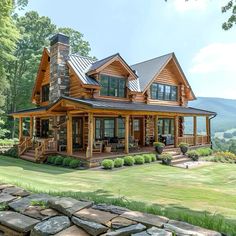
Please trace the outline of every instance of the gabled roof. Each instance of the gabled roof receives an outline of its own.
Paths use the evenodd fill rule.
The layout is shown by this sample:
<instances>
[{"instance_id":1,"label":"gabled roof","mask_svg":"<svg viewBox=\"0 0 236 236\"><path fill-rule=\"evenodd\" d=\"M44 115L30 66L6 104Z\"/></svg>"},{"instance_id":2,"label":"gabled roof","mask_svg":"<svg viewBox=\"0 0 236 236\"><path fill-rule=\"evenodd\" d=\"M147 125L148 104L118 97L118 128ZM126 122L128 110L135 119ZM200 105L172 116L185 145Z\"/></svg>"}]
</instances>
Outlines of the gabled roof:
<instances>
[{"instance_id":1,"label":"gabled roof","mask_svg":"<svg viewBox=\"0 0 236 236\"><path fill-rule=\"evenodd\" d=\"M90 77L86 74L89 69L95 62L95 60L88 57L85 57L78 54L70 54L67 61L68 63L80 79L81 80L83 84L96 85L100 86L99 85L99 84L94 78Z\"/></svg>"},{"instance_id":2,"label":"gabled roof","mask_svg":"<svg viewBox=\"0 0 236 236\"><path fill-rule=\"evenodd\" d=\"M142 91L144 91L148 85L150 83L157 73L160 73L163 68L169 61L172 57L172 53L171 53L169 54L168 54L158 57L142 62L132 65L131 66L132 69L135 70L139 78L140 83L140 87Z\"/></svg>"}]
</instances>

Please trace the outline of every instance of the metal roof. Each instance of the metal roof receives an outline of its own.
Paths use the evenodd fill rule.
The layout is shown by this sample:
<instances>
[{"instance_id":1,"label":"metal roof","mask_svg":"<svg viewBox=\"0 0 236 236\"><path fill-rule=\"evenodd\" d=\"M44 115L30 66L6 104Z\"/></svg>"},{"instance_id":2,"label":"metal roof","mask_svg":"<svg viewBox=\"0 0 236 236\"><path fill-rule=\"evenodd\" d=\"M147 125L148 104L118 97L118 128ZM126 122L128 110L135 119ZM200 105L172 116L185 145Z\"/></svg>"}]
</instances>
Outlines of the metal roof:
<instances>
[{"instance_id":1,"label":"metal roof","mask_svg":"<svg viewBox=\"0 0 236 236\"><path fill-rule=\"evenodd\" d=\"M67 61L84 84L94 85L98 85L99 87L99 83L94 79L86 75L87 72L91 66L95 61L96 60L90 59L92 58L82 56L78 54L71 54L68 59Z\"/></svg>"},{"instance_id":2,"label":"metal roof","mask_svg":"<svg viewBox=\"0 0 236 236\"><path fill-rule=\"evenodd\" d=\"M140 83L140 87L143 92L147 86L157 73L159 73L168 60L173 56L173 53L171 53L158 57L142 62L132 65L130 67L137 72L139 79Z\"/></svg>"},{"instance_id":3,"label":"metal roof","mask_svg":"<svg viewBox=\"0 0 236 236\"><path fill-rule=\"evenodd\" d=\"M102 109L122 110L139 111L144 111L174 113L188 114L195 115L216 115L216 113L214 112L198 109L190 107L172 106L168 106L154 105L142 103L134 102L114 101L98 99L81 99L70 97L63 96L61 99L64 99L80 103L86 105L87 105L93 108Z\"/></svg>"},{"instance_id":4,"label":"metal roof","mask_svg":"<svg viewBox=\"0 0 236 236\"><path fill-rule=\"evenodd\" d=\"M43 107L39 107L27 109L21 110L14 112L10 113L9 115L17 114L26 113L36 112L45 111L49 108L49 106L45 106Z\"/></svg>"},{"instance_id":5,"label":"metal roof","mask_svg":"<svg viewBox=\"0 0 236 236\"><path fill-rule=\"evenodd\" d=\"M135 79L128 81L128 88L132 91L137 92L141 92L139 78Z\"/></svg>"}]
</instances>

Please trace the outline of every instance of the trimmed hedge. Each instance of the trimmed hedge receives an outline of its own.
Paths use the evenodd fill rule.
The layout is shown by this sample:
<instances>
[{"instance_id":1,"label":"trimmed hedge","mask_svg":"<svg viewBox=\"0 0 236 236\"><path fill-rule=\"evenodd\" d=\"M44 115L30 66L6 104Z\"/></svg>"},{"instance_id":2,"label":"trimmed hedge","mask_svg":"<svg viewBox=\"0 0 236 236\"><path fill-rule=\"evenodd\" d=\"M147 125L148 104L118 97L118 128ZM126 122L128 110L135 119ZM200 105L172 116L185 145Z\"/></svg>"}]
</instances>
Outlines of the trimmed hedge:
<instances>
[{"instance_id":1,"label":"trimmed hedge","mask_svg":"<svg viewBox=\"0 0 236 236\"><path fill-rule=\"evenodd\" d=\"M101 165L102 165L104 169L113 169L114 167L114 161L109 159L106 159L102 161Z\"/></svg>"},{"instance_id":2,"label":"trimmed hedge","mask_svg":"<svg viewBox=\"0 0 236 236\"><path fill-rule=\"evenodd\" d=\"M54 160L54 164L57 165L62 165L63 161L64 158L61 156L57 156Z\"/></svg>"},{"instance_id":3,"label":"trimmed hedge","mask_svg":"<svg viewBox=\"0 0 236 236\"><path fill-rule=\"evenodd\" d=\"M144 154L143 156L145 164L146 163L151 163L152 162L152 158L151 154Z\"/></svg>"},{"instance_id":4,"label":"trimmed hedge","mask_svg":"<svg viewBox=\"0 0 236 236\"><path fill-rule=\"evenodd\" d=\"M153 162L155 162L157 159L156 154L150 154L152 161Z\"/></svg>"},{"instance_id":5,"label":"trimmed hedge","mask_svg":"<svg viewBox=\"0 0 236 236\"><path fill-rule=\"evenodd\" d=\"M68 167L70 163L73 159L74 158L67 157L63 159L62 165L66 167Z\"/></svg>"},{"instance_id":6,"label":"trimmed hedge","mask_svg":"<svg viewBox=\"0 0 236 236\"><path fill-rule=\"evenodd\" d=\"M54 164L55 160L57 156L49 156L47 159L47 163L52 164Z\"/></svg>"},{"instance_id":7,"label":"trimmed hedge","mask_svg":"<svg viewBox=\"0 0 236 236\"><path fill-rule=\"evenodd\" d=\"M135 164L139 165L144 164L144 160L145 161L143 156L139 155L138 155L134 157L135 163Z\"/></svg>"},{"instance_id":8,"label":"trimmed hedge","mask_svg":"<svg viewBox=\"0 0 236 236\"><path fill-rule=\"evenodd\" d=\"M80 166L80 161L75 159L72 159L69 164L69 167L72 168L76 168Z\"/></svg>"},{"instance_id":9,"label":"trimmed hedge","mask_svg":"<svg viewBox=\"0 0 236 236\"><path fill-rule=\"evenodd\" d=\"M122 167L124 164L124 159L120 158L116 158L114 161L114 167L117 168Z\"/></svg>"},{"instance_id":10,"label":"trimmed hedge","mask_svg":"<svg viewBox=\"0 0 236 236\"><path fill-rule=\"evenodd\" d=\"M133 156L125 156L124 159L124 165L127 166L133 166L135 162L135 161Z\"/></svg>"}]
</instances>

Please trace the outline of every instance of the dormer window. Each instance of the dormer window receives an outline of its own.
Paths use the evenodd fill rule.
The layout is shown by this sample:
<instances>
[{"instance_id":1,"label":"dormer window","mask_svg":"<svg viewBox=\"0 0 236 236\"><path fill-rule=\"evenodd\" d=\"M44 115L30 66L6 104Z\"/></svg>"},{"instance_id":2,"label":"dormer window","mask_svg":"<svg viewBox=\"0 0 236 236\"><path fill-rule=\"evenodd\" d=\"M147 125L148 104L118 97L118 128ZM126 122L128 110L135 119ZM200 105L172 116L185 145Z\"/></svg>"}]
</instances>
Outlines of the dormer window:
<instances>
[{"instance_id":1,"label":"dormer window","mask_svg":"<svg viewBox=\"0 0 236 236\"><path fill-rule=\"evenodd\" d=\"M111 76L105 75L101 75L100 78L100 82L101 86L100 95L103 96L123 97L127 96L126 95L126 88L125 84L126 82L125 78Z\"/></svg>"},{"instance_id":2,"label":"dormer window","mask_svg":"<svg viewBox=\"0 0 236 236\"><path fill-rule=\"evenodd\" d=\"M173 101L177 101L178 97L177 94L177 90L178 92L177 86L168 85L156 83L153 83L151 86L151 98L154 99L158 100Z\"/></svg>"},{"instance_id":3,"label":"dormer window","mask_svg":"<svg viewBox=\"0 0 236 236\"><path fill-rule=\"evenodd\" d=\"M42 88L42 102L50 101L49 100L49 84L45 84L47 85L43 85Z\"/></svg>"}]
</instances>

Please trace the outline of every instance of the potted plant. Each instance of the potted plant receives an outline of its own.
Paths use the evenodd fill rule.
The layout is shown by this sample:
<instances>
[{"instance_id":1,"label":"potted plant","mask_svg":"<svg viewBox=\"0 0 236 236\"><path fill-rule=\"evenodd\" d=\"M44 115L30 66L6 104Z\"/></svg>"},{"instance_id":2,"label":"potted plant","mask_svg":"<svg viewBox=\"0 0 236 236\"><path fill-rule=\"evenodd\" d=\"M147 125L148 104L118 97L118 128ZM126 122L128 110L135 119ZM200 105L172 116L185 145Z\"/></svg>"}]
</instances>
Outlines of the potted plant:
<instances>
[{"instance_id":1,"label":"potted plant","mask_svg":"<svg viewBox=\"0 0 236 236\"><path fill-rule=\"evenodd\" d=\"M158 154L162 154L163 150L164 150L165 144L161 142L154 142L153 145L154 146L156 151Z\"/></svg>"},{"instance_id":2,"label":"potted plant","mask_svg":"<svg viewBox=\"0 0 236 236\"><path fill-rule=\"evenodd\" d=\"M167 153L163 154L160 156L160 158L162 162L162 164L167 165L171 165L172 159L173 159L171 154Z\"/></svg>"},{"instance_id":3,"label":"potted plant","mask_svg":"<svg viewBox=\"0 0 236 236\"><path fill-rule=\"evenodd\" d=\"M190 144L186 143L183 142L179 144L179 147L183 155L185 155L187 153L189 146L189 145Z\"/></svg>"}]
</instances>

